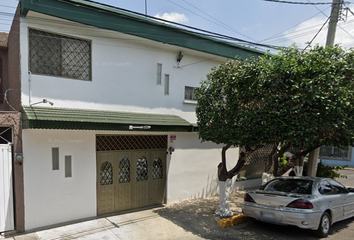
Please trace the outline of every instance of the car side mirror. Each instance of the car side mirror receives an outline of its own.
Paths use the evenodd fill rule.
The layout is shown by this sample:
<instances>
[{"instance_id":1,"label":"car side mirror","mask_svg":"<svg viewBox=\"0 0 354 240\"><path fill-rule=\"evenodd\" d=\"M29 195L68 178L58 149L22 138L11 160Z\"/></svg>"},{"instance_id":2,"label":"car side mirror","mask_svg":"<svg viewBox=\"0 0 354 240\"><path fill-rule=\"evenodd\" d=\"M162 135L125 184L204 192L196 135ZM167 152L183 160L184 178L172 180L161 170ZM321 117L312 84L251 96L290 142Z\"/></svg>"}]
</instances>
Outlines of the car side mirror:
<instances>
[{"instance_id":1,"label":"car side mirror","mask_svg":"<svg viewBox=\"0 0 354 240\"><path fill-rule=\"evenodd\" d=\"M354 188L353 187L349 187L347 188L348 192L354 192Z\"/></svg>"}]
</instances>

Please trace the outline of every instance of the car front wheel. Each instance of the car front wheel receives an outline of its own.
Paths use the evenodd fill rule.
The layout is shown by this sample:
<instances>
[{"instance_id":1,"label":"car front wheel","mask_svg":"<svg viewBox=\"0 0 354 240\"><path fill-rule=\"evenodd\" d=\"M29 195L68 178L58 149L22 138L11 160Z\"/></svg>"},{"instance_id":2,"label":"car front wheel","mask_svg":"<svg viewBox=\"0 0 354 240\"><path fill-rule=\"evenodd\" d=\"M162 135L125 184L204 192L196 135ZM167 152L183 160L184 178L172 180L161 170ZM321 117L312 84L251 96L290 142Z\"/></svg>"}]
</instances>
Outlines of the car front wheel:
<instances>
[{"instance_id":1,"label":"car front wheel","mask_svg":"<svg viewBox=\"0 0 354 240\"><path fill-rule=\"evenodd\" d=\"M319 226L316 232L318 236L323 238L328 236L330 230L331 222L330 215L326 212L324 212L321 218Z\"/></svg>"}]
</instances>

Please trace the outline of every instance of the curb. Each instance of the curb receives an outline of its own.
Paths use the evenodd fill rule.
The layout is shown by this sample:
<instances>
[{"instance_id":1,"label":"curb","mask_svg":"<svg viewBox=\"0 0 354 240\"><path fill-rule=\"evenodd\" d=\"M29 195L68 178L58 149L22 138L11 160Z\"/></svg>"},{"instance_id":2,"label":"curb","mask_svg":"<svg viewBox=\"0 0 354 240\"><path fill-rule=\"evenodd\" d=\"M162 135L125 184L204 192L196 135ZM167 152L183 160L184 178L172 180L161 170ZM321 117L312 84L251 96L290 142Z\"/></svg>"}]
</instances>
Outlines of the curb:
<instances>
[{"instance_id":1,"label":"curb","mask_svg":"<svg viewBox=\"0 0 354 240\"><path fill-rule=\"evenodd\" d=\"M237 224L243 223L243 222L247 221L247 216L246 218L243 214L239 214L234 216L233 216L229 218L222 219L218 221L218 225L223 228L233 226Z\"/></svg>"}]
</instances>

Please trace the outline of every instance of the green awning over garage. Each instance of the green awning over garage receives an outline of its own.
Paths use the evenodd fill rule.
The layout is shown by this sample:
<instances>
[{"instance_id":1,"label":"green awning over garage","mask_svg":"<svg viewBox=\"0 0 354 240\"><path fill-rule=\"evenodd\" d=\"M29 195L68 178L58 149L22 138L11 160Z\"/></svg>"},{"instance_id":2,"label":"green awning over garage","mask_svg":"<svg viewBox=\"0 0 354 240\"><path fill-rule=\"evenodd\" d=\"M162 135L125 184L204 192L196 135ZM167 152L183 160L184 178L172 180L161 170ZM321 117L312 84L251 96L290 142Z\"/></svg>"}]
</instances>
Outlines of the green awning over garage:
<instances>
[{"instance_id":1,"label":"green awning over garage","mask_svg":"<svg viewBox=\"0 0 354 240\"><path fill-rule=\"evenodd\" d=\"M28 106L22 106L23 118L23 129L58 129L81 130L96 130L119 131L129 131L176 132L190 132L195 131L196 127L187 121L176 115L162 114L141 113L95 110L84 109L62 108L29 106ZM150 129L142 129L143 126L150 126ZM133 130L129 130L129 126L133 126Z\"/></svg>"}]
</instances>

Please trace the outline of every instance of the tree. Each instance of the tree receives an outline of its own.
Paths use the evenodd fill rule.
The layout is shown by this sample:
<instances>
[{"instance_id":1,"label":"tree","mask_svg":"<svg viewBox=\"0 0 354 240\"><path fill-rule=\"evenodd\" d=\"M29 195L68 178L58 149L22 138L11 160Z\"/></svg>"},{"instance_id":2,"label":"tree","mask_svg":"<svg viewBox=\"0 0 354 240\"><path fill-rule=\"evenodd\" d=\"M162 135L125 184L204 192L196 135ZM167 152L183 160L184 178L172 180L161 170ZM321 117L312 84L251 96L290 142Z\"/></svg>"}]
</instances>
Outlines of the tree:
<instances>
[{"instance_id":1,"label":"tree","mask_svg":"<svg viewBox=\"0 0 354 240\"><path fill-rule=\"evenodd\" d=\"M244 61L237 60L229 61L212 70L197 92L198 103L196 108L199 130L199 136L202 141L210 141L224 145L222 152L222 160L218 167L219 182L224 182L237 174L242 168L245 158L259 147L266 144L271 144L275 147L269 156L269 161L265 170L279 176L296 164L302 164L303 157L313 150L323 145L344 146L352 145L354 136L354 84L353 80L354 66L354 54L353 49L346 51L337 45L326 47L315 46L308 51L303 51L295 46L281 49L278 54L272 55L268 53L258 58L250 58ZM226 167L226 151L231 145L244 146L245 151L241 152L236 166L229 171ZM278 164L279 158L286 152L291 150L293 154L287 163L281 169Z\"/></svg>"}]
</instances>

